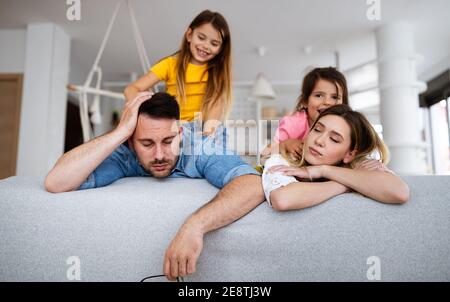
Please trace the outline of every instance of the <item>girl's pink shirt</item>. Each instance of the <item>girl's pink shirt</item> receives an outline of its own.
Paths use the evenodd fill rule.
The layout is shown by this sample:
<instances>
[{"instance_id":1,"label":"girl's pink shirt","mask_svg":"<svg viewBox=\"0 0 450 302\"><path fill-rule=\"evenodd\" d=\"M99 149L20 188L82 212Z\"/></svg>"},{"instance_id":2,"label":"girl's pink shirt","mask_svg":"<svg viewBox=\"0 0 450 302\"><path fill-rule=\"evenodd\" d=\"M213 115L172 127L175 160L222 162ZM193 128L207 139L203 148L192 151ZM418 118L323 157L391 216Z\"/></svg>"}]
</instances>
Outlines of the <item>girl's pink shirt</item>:
<instances>
[{"instance_id":1,"label":"girl's pink shirt","mask_svg":"<svg viewBox=\"0 0 450 302\"><path fill-rule=\"evenodd\" d=\"M274 141L278 143L282 142L288 139L298 139L303 140L306 136L309 131L309 127L308 116L305 110L301 110L303 111L298 111L291 115L283 117L280 121L279 126L276 131Z\"/></svg>"}]
</instances>

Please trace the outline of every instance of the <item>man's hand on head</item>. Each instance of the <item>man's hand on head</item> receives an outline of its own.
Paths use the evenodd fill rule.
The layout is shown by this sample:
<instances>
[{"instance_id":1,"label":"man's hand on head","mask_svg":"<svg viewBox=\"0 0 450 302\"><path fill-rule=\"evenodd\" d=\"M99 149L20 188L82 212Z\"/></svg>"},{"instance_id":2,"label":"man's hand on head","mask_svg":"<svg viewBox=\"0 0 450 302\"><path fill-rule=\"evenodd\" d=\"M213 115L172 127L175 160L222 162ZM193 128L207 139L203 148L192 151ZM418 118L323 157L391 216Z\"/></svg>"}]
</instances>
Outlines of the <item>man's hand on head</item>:
<instances>
[{"instance_id":1,"label":"man's hand on head","mask_svg":"<svg viewBox=\"0 0 450 302\"><path fill-rule=\"evenodd\" d=\"M117 132L121 133L124 137L124 139L128 139L134 132L137 124L139 107L144 102L152 97L154 93L152 92L147 91L138 93L136 97L132 100L126 103L119 123L116 129Z\"/></svg>"}]
</instances>

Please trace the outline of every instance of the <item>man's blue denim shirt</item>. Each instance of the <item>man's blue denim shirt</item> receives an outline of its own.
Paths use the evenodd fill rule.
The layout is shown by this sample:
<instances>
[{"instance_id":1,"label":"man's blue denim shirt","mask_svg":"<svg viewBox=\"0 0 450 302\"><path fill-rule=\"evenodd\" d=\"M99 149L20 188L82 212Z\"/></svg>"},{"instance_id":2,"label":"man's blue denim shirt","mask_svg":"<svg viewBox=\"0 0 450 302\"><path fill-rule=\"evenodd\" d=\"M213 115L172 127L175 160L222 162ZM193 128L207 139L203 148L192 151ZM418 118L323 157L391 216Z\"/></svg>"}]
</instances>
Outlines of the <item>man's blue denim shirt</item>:
<instances>
[{"instance_id":1,"label":"man's blue denim shirt","mask_svg":"<svg viewBox=\"0 0 450 302\"><path fill-rule=\"evenodd\" d=\"M259 175L259 173L249 165L242 160L235 152L231 151L226 148L226 129L222 127L216 130L215 136L202 136L200 131L196 131L194 123L188 123L183 125L183 139L179 157L176 166L168 177L206 178L209 183L218 188L222 188L233 179L239 176L247 174ZM134 151L125 143L121 145L92 172L84 183L78 188L79 190L106 186L119 179L125 177L142 176L152 177L142 166L139 162Z\"/></svg>"}]
</instances>

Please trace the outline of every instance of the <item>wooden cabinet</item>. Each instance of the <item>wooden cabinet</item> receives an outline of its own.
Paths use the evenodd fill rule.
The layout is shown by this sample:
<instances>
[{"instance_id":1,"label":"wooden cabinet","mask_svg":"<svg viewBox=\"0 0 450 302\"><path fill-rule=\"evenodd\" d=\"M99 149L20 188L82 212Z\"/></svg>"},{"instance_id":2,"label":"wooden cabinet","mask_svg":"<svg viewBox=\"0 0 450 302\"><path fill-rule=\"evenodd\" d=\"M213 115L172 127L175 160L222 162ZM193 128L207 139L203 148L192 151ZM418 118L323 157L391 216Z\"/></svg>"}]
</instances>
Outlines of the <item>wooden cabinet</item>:
<instances>
[{"instance_id":1,"label":"wooden cabinet","mask_svg":"<svg viewBox=\"0 0 450 302\"><path fill-rule=\"evenodd\" d=\"M16 165L18 145L18 140L20 121L21 98L22 92L22 74L0 74L0 179L16 175Z\"/></svg>"}]
</instances>

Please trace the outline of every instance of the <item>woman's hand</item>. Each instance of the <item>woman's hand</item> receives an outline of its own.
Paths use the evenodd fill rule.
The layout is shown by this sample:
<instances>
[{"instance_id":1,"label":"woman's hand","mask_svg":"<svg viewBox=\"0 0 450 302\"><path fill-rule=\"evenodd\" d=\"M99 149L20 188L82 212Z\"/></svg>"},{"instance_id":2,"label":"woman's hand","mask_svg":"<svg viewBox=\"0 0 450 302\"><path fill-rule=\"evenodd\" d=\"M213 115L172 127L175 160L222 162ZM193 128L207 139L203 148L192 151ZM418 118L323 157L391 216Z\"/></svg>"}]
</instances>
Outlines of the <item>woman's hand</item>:
<instances>
[{"instance_id":1,"label":"woman's hand","mask_svg":"<svg viewBox=\"0 0 450 302\"><path fill-rule=\"evenodd\" d=\"M294 167L283 165L278 165L270 168L268 172L273 173L279 172L287 176L292 176L297 177L301 179L305 179L311 181L314 179L318 179L323 177L323 167L325 166L320 165L316 166L300 167Z\"/></svg>"},{"instance_id":2,"label":"woman's hand","mask_svg":"<svg viewBox=\"0 0 450 302\"><path fill-rule=\"evenodd\" d=\"M280 147L285 150L286 150L286 152L291 154L296 160L300 159L302 155L303 146L303 142L301 140L297 139L288 139L280 143Z\"/></svg>"},{"instance_id":3,"label":"woman's hand","mask_svg":"<svg viewBox=\"0 0 450 302\"><path fill-rule=\"evenodd\" d=\"M391 172L389 169L378 160L372 159L367 159L363 161L356 164L354 168L354 169L359 170L374 171L387 172Z\"/></svg>"}]
</instances>

